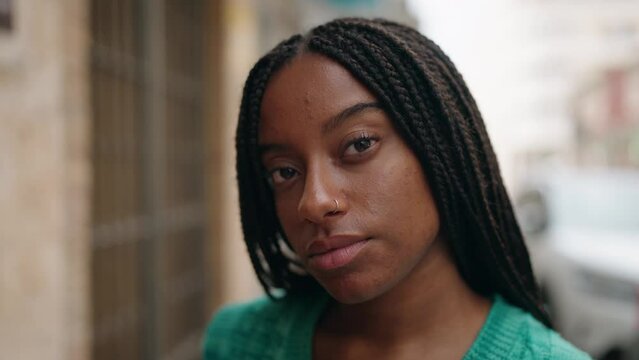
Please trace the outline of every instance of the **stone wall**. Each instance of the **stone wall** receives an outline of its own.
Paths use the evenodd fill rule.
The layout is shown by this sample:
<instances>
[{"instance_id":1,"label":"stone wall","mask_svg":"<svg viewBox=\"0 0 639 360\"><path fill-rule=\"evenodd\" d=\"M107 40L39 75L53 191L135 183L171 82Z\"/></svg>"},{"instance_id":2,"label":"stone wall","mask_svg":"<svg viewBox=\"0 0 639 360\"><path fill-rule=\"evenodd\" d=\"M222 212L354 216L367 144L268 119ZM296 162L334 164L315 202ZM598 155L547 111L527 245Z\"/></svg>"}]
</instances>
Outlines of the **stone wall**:
<instances>
[{"instance_id":1,"label":"stone wall","mask_svg":"<svg viewBox=\"0 0 639 360\"><path fill-rule=\"evenodd\" d=\"M88 25L86 0L20 0L13 2L14 29L0 33L0 359L84 359L88 357L90 329L88 275L90 174L89 161L87 44Z\"/></svg>"}]
</instances>

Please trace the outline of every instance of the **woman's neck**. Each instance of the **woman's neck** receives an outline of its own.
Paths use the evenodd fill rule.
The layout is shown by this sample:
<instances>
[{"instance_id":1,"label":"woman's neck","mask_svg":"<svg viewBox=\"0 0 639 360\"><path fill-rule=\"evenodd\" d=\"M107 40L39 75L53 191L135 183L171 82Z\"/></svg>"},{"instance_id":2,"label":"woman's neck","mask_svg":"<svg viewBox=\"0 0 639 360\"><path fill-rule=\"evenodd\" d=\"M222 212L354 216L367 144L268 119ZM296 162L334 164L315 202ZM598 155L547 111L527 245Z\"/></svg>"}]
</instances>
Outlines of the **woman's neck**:
<instances>
[{"instance_id":1,"label":"woman's neck","mask_svg":"<svg viewBox=\"0 0 639 360\"><path fill-rule=\"evenodd\" d=\"M362 303L350 305L335 303L331 304L318 324L318 332L324 340L347 341L354 339L361 343L369 343L380 348L405 348L409 344L415 344L431 350L450 348L464 353L471 345L484 323L490 308L490 301L474 293L461 277L445 245L440 241L436 241L419 264L409 275L393 288L375 299Z\"/></svg>"}]
</instances>

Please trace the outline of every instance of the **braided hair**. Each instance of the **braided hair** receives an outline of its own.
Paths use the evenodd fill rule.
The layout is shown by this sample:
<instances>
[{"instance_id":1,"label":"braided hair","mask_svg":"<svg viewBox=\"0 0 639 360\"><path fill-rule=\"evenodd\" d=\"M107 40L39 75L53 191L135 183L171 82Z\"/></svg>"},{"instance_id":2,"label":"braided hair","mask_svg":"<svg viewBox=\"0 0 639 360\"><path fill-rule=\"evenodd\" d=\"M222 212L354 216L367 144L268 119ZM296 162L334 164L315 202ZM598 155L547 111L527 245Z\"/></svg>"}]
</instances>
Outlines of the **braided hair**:
<instances>
[{"instance_id":1,"label":"braided hair","mask_svg":"<svg viewBox=\"0 0 639 360\"><path fill-rule=\"evenodd\" d=\"M538 287L535 281L526 247L500 174L498 163L478 108L462 78L451 61L436 44L412 28L382 19L341 18L317 27L305 35L295 35L279 44L259 60L251 71L245 84L236 135L237 171L244 238L259 281L271 297L276 291L295 292L317 284L315 280L294 270L297 261L288 254L287 241L276 214L273 194L266 179L258 148L258 133L261 103L269 78L300 53L309 52L327 56L340 64L373 93L400 135L416 155L430 184L437 207L441 215L441 227L450 245L455 262L463 278L474 291L485 296L499 294L550 327L550 320L543 308Z\"/></svg>"}]
</instances>

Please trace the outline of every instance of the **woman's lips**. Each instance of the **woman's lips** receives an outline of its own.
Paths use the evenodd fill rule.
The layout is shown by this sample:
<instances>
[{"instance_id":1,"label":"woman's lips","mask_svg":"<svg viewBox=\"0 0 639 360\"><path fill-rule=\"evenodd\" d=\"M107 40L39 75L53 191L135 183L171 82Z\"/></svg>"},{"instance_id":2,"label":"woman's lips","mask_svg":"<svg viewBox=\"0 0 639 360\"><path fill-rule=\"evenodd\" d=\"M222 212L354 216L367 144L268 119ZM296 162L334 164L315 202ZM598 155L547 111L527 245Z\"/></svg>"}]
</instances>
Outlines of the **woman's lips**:
<instances>
[{"instance_id":1,"label":"woman's lips","mask_svg":"<svg viewBox=\"0 0 639 360\"><path fill-rule=\"evenodd\" d=\"M351 262L366 245L371 238L347 236L334 236L321 240L313 241L308 248L308 266L320 270L330 270L339 268L344 266Z\"/></svg>"}]
</instances>

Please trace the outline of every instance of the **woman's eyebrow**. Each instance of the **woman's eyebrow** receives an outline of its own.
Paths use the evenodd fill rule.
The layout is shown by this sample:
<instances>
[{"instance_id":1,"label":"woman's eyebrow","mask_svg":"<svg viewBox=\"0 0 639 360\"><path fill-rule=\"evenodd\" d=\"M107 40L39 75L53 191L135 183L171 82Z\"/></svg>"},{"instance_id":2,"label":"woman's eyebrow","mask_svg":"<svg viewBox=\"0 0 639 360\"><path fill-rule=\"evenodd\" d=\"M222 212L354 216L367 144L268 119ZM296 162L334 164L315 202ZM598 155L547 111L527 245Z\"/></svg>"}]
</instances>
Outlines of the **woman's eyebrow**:
<instances>
[{"instance_id":1,"label":"woman's eyebrow","mask_svg":"<svg viewBox=\"0 0 639 360\"><path fill-rule=\"evenodd\" d=\"M378 102L370 102L368 103L358 103L347 108L343 110L328 121L322 125L321 130L322 135L324 135L338 127L351 118L355 115L370 108L382 109Z\"/></svg>"},{"instance_id":2,"label":"woman's eyebrow","mask_svg":"<svg viewBox=\"0 0 639 360\"><path fill-rule=\"evenodd\" d=\"M264 154L271 152L284 152L288 149L285 145L277 144L258 144L258 152L260 156L264 156Z\"/></svg>"},{"instance_id":3,"label":"woman's eyebrow","mask_svg":"<svg viewBox=\"0 0 639 360\"><path fill-rule=\"evenodd\" d=\"M381 111L381 107L378 102L370 102L368 103L358 103L346 108L336 115L330 118L326 123L322 125L321 130L322 135L324 135L338 127L355 115L371 108L380 109ZM287 150L287 146L280 144L258 144L259 152L260 156L262 156L266 153L273 152L283 152Z\"/></svg>"}]
</instances>

